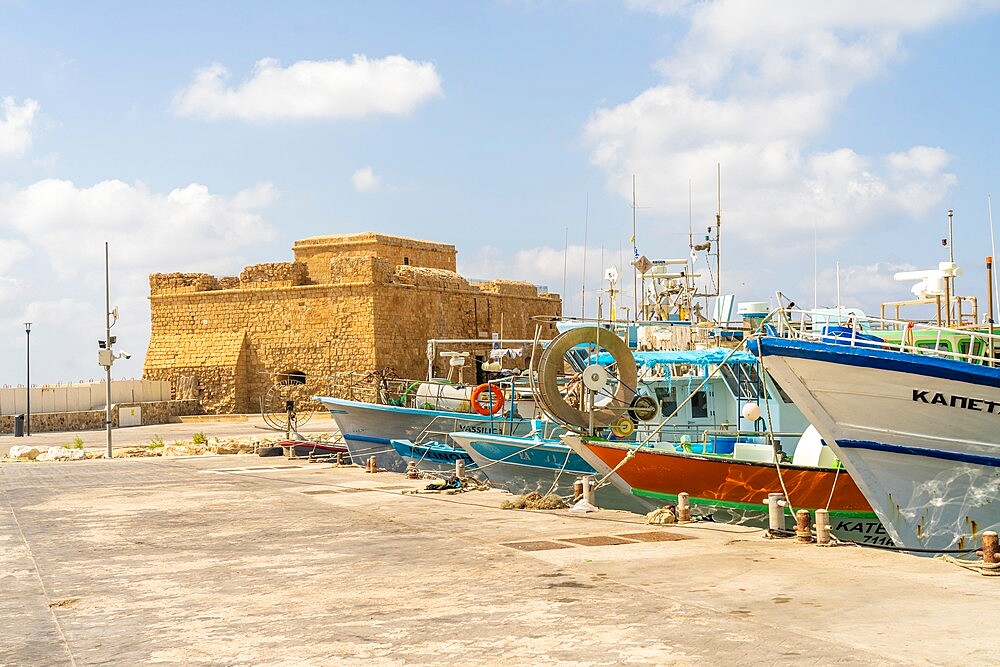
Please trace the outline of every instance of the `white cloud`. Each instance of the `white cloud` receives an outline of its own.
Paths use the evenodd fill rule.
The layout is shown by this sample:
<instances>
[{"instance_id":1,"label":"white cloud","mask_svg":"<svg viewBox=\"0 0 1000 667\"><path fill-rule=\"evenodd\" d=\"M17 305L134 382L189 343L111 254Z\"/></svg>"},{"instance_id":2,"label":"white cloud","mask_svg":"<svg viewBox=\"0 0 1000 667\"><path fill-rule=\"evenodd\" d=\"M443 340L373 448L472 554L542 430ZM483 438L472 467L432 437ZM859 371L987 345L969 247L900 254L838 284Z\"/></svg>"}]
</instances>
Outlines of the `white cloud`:
<instances>
[{"instance_id":1,"label":"white cloud","mask_svg":"<svg viewBox=\"0 0 1000 667\"><path fill-rule=\"evenodd\" d=\"M731 222L729 232L749 240L816 225L821 233L864 228L893 213L924 214L940 204L957 181L947 170L951 157L943 148L914 146L886 156L867 156L847 147L821 151L815 148L852 92L860 85L882 75L890 64L902 58L901 35L943 23L977 5L971 3L905 2L799 2L775 3L763 0L721 0L698 2L659 0L629 0L633 9L688 19L691 27L670 56L654 65L664 80L621 105L597 110L585 126L582 137L591 150L591 161L606 172L609 190L631 198L632 174L638 175L640 203L661 214L687 215L689 182L694 181L694 209L714 209L716 164L722 164L724 209Z\"/></svg>"},{"instance_id":2,"label":"white cloud","mask_svg":"<svg viewBox=\"0 0 1000 667\"><path fill-rule=\"evenodd\" d=\"M19 106L12 97L4 97L0 102L0 158L9 157L19 157L23 155L30 149L32 142L32 132L36 115L40 108L40 104L31 98L27 99Z\"/></svg>"},{"instance_id":3,"label":"white cloud","mask_svg":"<svg viewBox=\"0 0 1000 667\"><path fill-rule=\"evenodd\" d=\"M79 187L66 180L46 179L24 188L0 193L0 225L21 232L23 238L48 260L51 269L59 278L70 279L103 262L103 242L108 239L116 248L120 265L177 271L209 259L222 266L237 248L270 239L275 234L256 210L267 206L277 196L270 184L264 184L229 197L211 194L206 186L197 184L175 189L165 194L152 192L141 183L130 185L118 180L103 181L90 187Z\"/></svg>"},{"instance_id":4,"label":"white cloud","mask_svg":"<svg viewBox=\"0 0 1000 667\"><path fill-rule=\"evenodd\" d=\"M120 305L121 319L114 331L122 348L134 353L133 359L115 364L116 377L141 375L143 350L149 336L148 275L154 272L201 271L219 275L233 274L247 264L240 254L250 246L267 244L276 234L261 214L278 196L271 184L262 184L229 196L211 193L205 185L193 184L166 192L154 192L142 183L129 184L113 179L86 187L64 180L46 179L22 188L9 185L0 186L0 300L8 310L0 325L17 328L19 322L32 321L32 347L39 350L38 377L44 380L72 380L100 375L96 362L96 340L104 335L104 242L109 242L111 295L112 305Z\"/></svg>"},{"instance_id":5,"label":"white cloud","mask_svg":"<svg viewBox=\"0 0 1000 667\"><path fill-rule=\"evenodd\" d=\"M362 118L378 114L407 115L423 102L441 94L441 79L432 63L413 61L398 55L379 59L370 59L362 55L354 55L353 60L299 61L285 68L275 59L262 59L256 63L251 77L237 87L227 86L229 72L222 64L214 64L197 71L190 86L176 94L172 102L177 115L214 120L229 118L252 122L292 119L333 119Z\"/></svg>"},{"instance_id":6,"label":"white cloud","mask_svg":"<svg viewBox=\"0 0 1000 667\"><path fill-rule=\"evenodd\" d=\"M378 191L380 187L380 179L369 165L356 171L351 178L352 185L357 192L366 193Z\"/></svg>"}]
</instances>

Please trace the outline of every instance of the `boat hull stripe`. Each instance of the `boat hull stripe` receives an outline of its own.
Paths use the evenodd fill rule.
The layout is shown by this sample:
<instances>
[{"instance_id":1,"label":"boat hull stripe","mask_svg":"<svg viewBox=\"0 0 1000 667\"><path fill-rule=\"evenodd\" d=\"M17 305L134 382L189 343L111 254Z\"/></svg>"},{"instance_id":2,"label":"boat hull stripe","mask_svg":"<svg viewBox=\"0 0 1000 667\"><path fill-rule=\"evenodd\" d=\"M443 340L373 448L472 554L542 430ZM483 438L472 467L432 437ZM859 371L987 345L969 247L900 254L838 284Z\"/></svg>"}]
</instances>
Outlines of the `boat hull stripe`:
<instances>
[{"instance_id":1,"label":"boat hull stripe","mask_svg":"<svg viewBox=\"0 0 1000 667\"><path fill-rule=\"evenodd\" d=\"M843 448L861 449L932 458L962 462L991 467L1000 467L1000 458L917 447L898 445L862 440L838 439L837 444Z\"/></svg>"},{"instance_id":2,"label":"boat hull stripe","mask_svg":"<svg viewBox=\"0 0 1000 667\"><path fill-rule=\"evenodd\" d=\"M768 356L785 356L859 367L864 367L943 379L990 387L1000 387L1000 369L967 362L924 355L910 354L897 351L815 343L799 340L764 338L750 342L750 349L759 355Z\"/></svg>"}]
</instances>

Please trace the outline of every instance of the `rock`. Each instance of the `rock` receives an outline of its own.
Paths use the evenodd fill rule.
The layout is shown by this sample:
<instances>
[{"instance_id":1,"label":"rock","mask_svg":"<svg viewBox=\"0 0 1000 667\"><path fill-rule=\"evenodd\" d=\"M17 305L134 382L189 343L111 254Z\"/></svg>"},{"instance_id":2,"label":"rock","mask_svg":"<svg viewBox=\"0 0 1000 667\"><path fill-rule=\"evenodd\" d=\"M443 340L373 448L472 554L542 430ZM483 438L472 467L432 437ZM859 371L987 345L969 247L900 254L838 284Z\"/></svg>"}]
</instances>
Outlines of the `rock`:
<instances>
[{"instance_id":1,"label":"rock","mask_svg":"<svg viewBox=\"0 0 1000 667\"><path fill-rule=\"evenodd\" d=\"M84 450L79 448L75 449L57 446L50 447L38 456L35 460L42 461L77 460L81 460L85 458L85 454Z\"/></svg>"},{"instance_id":2,"label":"rock","mask_svg":"<svg viewBox=\"0 0 1000 667\"><path fill-rule=\"evenodd\" d=\"M21 445L15 445L10 448L9 453L10 458L22 460L35 460L41 452L37 447Z\"/></svg>"}]
</instances>

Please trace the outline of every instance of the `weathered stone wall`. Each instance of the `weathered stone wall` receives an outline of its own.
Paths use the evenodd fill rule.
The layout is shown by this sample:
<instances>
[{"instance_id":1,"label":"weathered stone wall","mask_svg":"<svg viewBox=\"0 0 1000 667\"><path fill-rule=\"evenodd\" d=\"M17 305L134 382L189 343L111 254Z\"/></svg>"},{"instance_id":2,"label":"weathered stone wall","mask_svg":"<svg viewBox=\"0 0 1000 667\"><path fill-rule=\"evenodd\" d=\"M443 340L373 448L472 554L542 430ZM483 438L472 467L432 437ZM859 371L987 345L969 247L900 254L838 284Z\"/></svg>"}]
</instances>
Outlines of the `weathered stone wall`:
<instances>
[{"instance_id":1,"label":"weathered stone wall","mask_svg":"<svg viewBox=\"0 0 1000 667\"><path fill-rule=\"evenodd\" d=\"M106 409L70 412L32 413L30 427L32 433L60 431L74 431L106 429ZM178 401L165 401L112 404L112 425L117 429L119 411L138 406L142 411L141 425L163 424L171 422L176 417L203 413L198 400L186 400ZM0 433L13 433L15 417L11 415L0 416Z\"/></svg>"},{"instance_id":2,"label":"weathered stone wall","mask_svg":"<svg viewBox=\"0 0 1000 667\"><path fill-rule=\"evenodd\" d=\"M331 265L331 259L350 257L378 257L388 260L390 266L405 265L444 269L454 272L456 268L456 249L450 245L371 233L323 236L296 241L293 246L294 260L307 264L310 278L317 284L339 280L336 267Z\"/></svg>"},{"instance_id":3,"label":"weathered stone wall","mask_svg":"<svg viewBox=\"0 0 1000 667\"><path fill-rule=\"evenodd\" d=\"M252 265L245 268L241 273L238 287L244 289L264 289L274 287L289 287L303 285L308 282L308 273L306 265L300 262L282 262Z\"/></svg>"},{"instance_id":4,"label":"weathered stone wall","mask_svg":"<svg viewBox=\"0 0 1000 667\"><path fill-rule=\"evenodd\" d=\"M427 373L426 346L429 338L478 338L501 332L505 338L531 338L534 334L533 314L558 315L562 306L557 295L538 295L534 285L503 280L473 285L454 272L454 246L370 234L308 239L295 243L296 262L249 266L241 275L238 289L226 278L209 281L196 274L151 275L151 339L144 369L146 379L170 379L179 393L198 396L206 413L259 412L274 383L292 373L304 373L311 389L323 394L333 374L346 372L366 373L392 366L402 377L421 378ZM205 287L204 291L189 289L197 284ZM374 247L375 254L360 254Z\"/></svg>"},{"instance_id":5,"label":"weathered stone wall","mask_svg":"<svg viewBox=\"0 0 1000 667\"><path fill-rule=\"evenodd\" d=\"M177 387L191 384L183 377L196 377L198 395L208 413L259 412L261 399L281 374L299 371L311 376L327 377L335 372L374 367L371 291L364 285L310 285L267 289L213 291L199 294L156 295L151 297L152 334L144 370L146 379L171 379Z\"/></svg>"},{"instance_id":6,"label":"weathered stone wall","mask_svg":"<svg viewBox=\"0 0 1000 667\"><path fill-rule=\"evenodd\" d=\"M151 294L202 292L219 288L218 279L210 274L200 273L170 273L168 274L152 274L149 279Z\"/></svg>"}]
</instances>

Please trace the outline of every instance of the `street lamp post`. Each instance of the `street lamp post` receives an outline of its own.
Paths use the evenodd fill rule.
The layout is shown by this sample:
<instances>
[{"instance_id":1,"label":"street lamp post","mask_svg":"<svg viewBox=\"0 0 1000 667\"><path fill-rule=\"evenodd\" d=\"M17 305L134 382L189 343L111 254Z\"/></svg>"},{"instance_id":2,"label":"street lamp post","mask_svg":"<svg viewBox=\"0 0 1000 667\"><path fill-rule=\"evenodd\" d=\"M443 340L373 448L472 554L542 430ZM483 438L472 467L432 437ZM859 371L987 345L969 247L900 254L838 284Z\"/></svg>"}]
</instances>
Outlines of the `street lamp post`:
<instances>
[{"instance_id":1,"label":"street lamp post","mask_svg":"<svg viewBox=\"0 0 1000 667\"><path fill-rule=\"evenodd\" d=\"M30 436L30 421L31 417L30 402L30 340L31 322L25 322L26 340L26 409L25 432L25 436Z\"/></svg>"}]
</instances>

